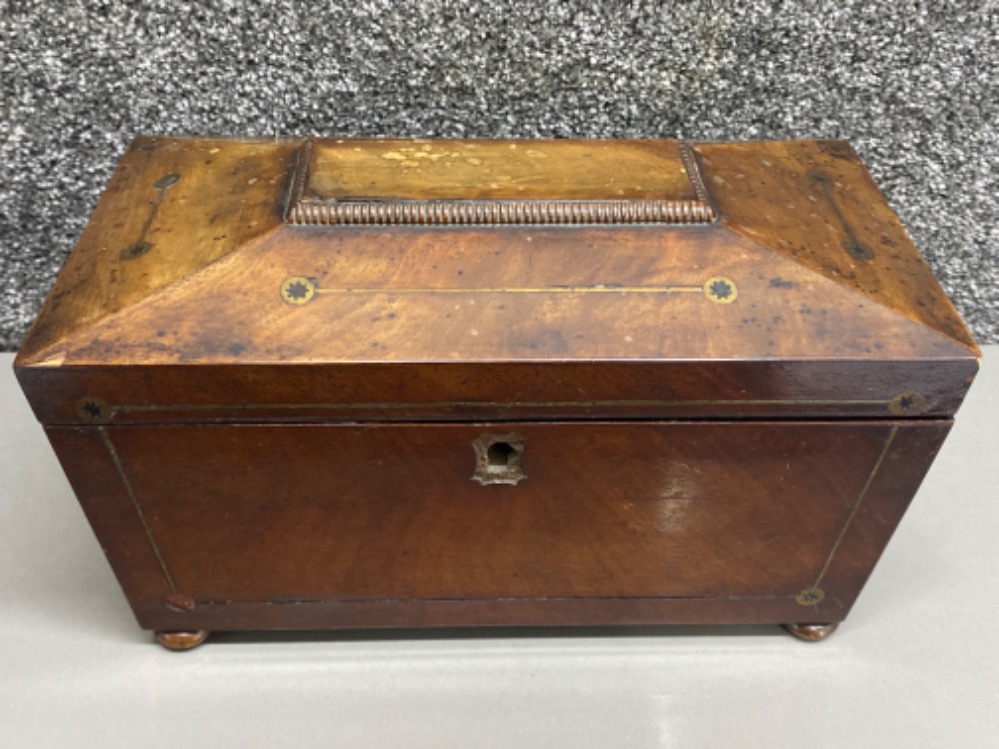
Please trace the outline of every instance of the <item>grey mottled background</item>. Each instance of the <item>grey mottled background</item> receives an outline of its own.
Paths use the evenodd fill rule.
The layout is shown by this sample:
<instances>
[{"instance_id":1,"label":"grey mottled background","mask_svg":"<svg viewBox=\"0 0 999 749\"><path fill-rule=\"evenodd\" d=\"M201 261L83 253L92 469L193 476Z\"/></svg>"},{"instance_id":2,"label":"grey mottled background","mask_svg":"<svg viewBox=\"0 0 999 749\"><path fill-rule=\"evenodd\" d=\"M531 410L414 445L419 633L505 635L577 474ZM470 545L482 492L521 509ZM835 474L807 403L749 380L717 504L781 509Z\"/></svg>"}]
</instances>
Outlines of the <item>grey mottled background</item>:
<instances>
[{"instance_id":1,"label":"grey mottled background","mask_svg":"<svg viewBox=\"0 0 999 749\"><path fill-rule=\"evenodd\" d=\"M0 349L16 348L125 146L135 133L480 136L671 136L720 139L842 137L852 140L982 343L999 341L997 190L999 95L998 3L841 0L814 2L539 2L439 0L359 0L343 3L132 2L0 0L0 91L2 95L0 199Z\"/></svg>"}]
</instances>

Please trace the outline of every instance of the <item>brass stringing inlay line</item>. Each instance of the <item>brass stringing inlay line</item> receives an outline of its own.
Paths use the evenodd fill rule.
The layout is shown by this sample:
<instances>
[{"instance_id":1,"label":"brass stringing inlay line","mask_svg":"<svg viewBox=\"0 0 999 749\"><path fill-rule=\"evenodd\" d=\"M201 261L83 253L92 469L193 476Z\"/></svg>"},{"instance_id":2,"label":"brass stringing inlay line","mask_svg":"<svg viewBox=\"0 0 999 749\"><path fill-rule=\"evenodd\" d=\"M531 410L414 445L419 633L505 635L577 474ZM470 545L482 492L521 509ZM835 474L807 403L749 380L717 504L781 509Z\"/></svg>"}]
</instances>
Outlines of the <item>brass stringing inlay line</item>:
<instances>
[{"instance_id":1,"label":"brass stringing inlay line","mask_svg":"<svg viewBox=\"0 0 999 749\"><path fill-rule=\"evenodd\" d=\"M398 288L386 289L364 288L316 288L315 294L360 293L408 294L427 294L505 293L520 294L564 293L574 294L583 293L651 293L655 294L674 293L700 293L703 289L699 286L651 287L578 286L563 286L565 287L507 288L488 287L474 288Z\"/></svg>"},{"instance_id":2,"label":"brass stringing inlay line","mask_svg":"<svg viewBox=\"0 0 999 749\"><path fill-rule=\"evenodd\" d=\"M655 294L701 293L710 301L719 304L732 304L738 297L739 293L735 282L728 278L719 276L708 278L702 285L654 286L624 286L607 284L581 286L515 287L457 287L385 288L363 287L320 287L315 278L304 276L290 276L283 281L278 290L280 298L289 305L300 306L309 302L318 295L331 294L444 295L491 294Z\"/></svg>"},{"instance_id":3,"label":"brass stringing inlay line","mask_svg":"<svg viewBox=\"0 0 999 749\"><path fill-rule=\"evenodd\" d=\"M875 478L887 455L899 428L896 423L891 429L878 458L857 498L851 511L815 581L809 590L821 592L820 585L826 574L852 523L860 509Z\"/></svg>"},{"instance_id":4,"label":"brass stringing inlay line","mask_svg":"<svg viewBox=\"0 0 999 749\"><path fill-rule=\"evenodd\" d=\"M435 410L490 407L507 409L528 408L590 408L613 407L635 408L666 407L735 406L757 406L774 405L795 406L886 405L885 400L824 400L762 399L736 401L708 400L672 401L658 400L531 402L493 401L413 402L401 402L262 404L123 404L110 407L111 414L137 412L230 410L236 411L257 410L387 410L428 409Z\"/></svg>"},{"instance_id":5,"label":"brass stringing inlay line","mask_svg":"<svg viewBox=\"0 0 999 749\"><path fill-rule=\"evenodd\" d=\"M257 600L209 599L199 599L197 603L198 607L211 606L268 605L324 605L358 603L371 605L425 604L471 603L494 603L496 599L456 598L390 598L378 599L349 597L351 598L297 599L276 600L272 599ZM624 602L637 601L760 601L793 599L794 595L776 594L760 594L758 595L702 596L669 595L653 596L562 596L540 597L514 597L501 599L507 603L529 602L534 603L553 603L619 601Z\"/></svg>"},{"instance_id":6,"label":"brass stringing inlay line","mask_svg":"<svg viewBox=\"0 0 999 749\"><path fill-rule=\"evenodd\" d=\"M153 552L157 560L162 573L171 591L176 594L177 588L146 518L144 510L136 494L121 460L104 426L102 426L97 429L112 460L134 508L139 518Z\"/></svg>"}]
</instances>

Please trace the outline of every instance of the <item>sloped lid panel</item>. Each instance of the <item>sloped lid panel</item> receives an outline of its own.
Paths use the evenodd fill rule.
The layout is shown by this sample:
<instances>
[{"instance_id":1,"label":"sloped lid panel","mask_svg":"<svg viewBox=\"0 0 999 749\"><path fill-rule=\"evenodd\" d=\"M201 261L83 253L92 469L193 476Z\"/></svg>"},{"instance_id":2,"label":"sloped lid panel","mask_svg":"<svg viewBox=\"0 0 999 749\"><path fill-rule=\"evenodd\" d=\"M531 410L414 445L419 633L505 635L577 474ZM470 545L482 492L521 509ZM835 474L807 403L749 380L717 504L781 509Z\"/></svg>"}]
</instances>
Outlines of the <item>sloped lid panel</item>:
<instances>
[{"instance_id":1,"label":"sloped lid panel","mask_svg":"<svg viewBox=\"0 0 999 749\"><path fill-rule=\"evenodd\" d=\"M269 153L257 142L254 158L268 177L270 205L250 203L237 191L228 200L218 197L229 176L191 162L200 175L184 199L202 208L215 202L213 231L222 236L256 221L260 231L179 275L88 317L84 324L55 325L61 312L48 309L18 360L21 378L43 422L88 422L87 399L95 401L96 420L295 420L381 418L700 418L827 415L910 416L953 413L977 366L975 354L962 340L792 256L727 223L731 216L700 182L697 166L677 145L620 145L629 173L615 176L609 156L595 160L605 184L652 185L663 201L704 205L697 219L632 222L616 219L553 226L533 220L469 224L386 220L376 225L295 221L294 208L301 200L338 201L362 191L360 167L334 184L301 172L320 149L276 144ZM137 172L104 197L76 253L89 263L92 286L134 272L136 260L163 278L184 253L192 231L204 243L204 227L150 225L158 250L133 259L101 251L102 222L128 208L149 175ZM387 200L404 188L407 202L509 201L509 182L497 181L498 192L461 192L472 179L462 171L448 192L453 198L427 198L414 174L394 182L373 170L364 200ZM352 146L345 141L345 160L379 159L403 170L421 170L425 143ZM635 152L672 172L640 180ZM595 177L568 201L603 201ZM399 166L387 153L401 153L418 166ZM548 158L559 162L559 145L547 142ZM507 176L525 178L527 167L514 165ZM567 143L576 163L585 144ZM447 153L464 154L463 146L447 143Z\"/></svg>"},{"instance_id":2,"label":"sloped lid panel","mask_svg":"<svg viewBox=\"0 0 999 749\"><path fill-rule=\"evenodd\" d=\"M979 353L970 333L853 149L843 141L787 141L777 142L698 144L693 147L699 167L725 226L798 263L956 341L975 354Z\"/></svg>"},{"instance_id":3,"label":"sloped lid panel","mask_svg":"<svg viewBox=\"0 0 999 749\"><path fill-rule=\"evenodd\" d=\"M57 359L63 340L80 334L110 315L127 310L168 289L284 222L284 196L295 168L300 142L137 137L122 159L22 347L22 357L46 350Z\"/></svg>"}]
</instances>

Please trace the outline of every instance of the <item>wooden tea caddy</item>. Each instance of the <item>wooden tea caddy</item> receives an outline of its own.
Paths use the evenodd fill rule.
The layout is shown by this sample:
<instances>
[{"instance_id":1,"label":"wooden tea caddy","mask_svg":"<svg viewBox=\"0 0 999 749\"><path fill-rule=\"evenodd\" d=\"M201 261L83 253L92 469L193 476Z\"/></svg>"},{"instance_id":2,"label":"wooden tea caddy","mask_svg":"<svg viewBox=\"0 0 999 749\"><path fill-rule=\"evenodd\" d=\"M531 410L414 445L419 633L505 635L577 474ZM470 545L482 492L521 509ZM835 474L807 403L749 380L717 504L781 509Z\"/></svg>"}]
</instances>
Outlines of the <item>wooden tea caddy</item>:
<instances>
[{"instance_id":1,"label":"wooden tea caddy","mask_svg":"<svg viewBox=\"0 0 999 749\"><path fill-rule=\"evenodd\" d=\"M126 153L15 361L16 373L140 622L170 648L192 648L212 630L695 623L775 623L806 639L822 639L847 615L935 456L979 364L975 342L852 149L844 142L249 140L139 137Z\"/></svg>"}]
</instances>

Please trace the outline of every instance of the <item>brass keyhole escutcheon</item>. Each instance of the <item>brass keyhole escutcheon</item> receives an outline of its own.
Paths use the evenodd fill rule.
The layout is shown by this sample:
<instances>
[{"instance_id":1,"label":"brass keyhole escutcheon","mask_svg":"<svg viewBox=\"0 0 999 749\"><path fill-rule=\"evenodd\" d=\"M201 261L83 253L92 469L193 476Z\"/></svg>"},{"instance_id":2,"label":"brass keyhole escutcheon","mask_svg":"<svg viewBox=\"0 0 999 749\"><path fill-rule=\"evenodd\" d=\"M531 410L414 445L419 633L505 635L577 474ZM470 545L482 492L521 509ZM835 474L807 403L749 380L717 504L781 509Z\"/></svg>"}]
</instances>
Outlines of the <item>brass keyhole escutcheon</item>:
<instances>
[{"instance_id":1,"label":"brass keyhole escutcheon","mask_svg":"<svg viewBox=\"0 0 999 749\"><path fill-rule=\"evenodd\" d=\"M516 434L496 435L492 434L484 434L472 442L476 458L476 467L472 479L483 485L498 484L515 485L526 477L523 467L522 461L526 439Z\"/></svg>"}]
</instances>

